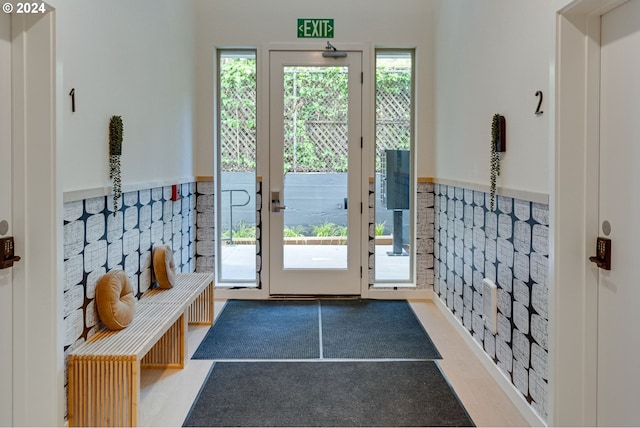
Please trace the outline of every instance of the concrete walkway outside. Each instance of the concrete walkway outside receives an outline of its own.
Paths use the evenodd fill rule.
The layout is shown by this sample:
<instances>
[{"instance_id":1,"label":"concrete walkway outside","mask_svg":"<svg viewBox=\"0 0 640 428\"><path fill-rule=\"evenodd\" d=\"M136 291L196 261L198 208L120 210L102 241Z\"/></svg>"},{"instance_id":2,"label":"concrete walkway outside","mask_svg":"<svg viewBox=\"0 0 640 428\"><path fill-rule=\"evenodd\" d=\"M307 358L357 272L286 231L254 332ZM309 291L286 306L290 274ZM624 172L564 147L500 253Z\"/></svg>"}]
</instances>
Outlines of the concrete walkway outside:
<instances>
[{"instance_id":1,"label":"concrete walkway outside","mask_svg":"<svg viewBox=\"0 0 640 428\"><path fill-rule=\"evenodd\" d=\"M346 267L346 253L347 247L343 245L285 245L285 263L287 268L308 268L312 266L316 269L333 269ZM255 281L256 252L255 245L235 245L233 246L223 246L221 251L222 275L219 275L218 282L231 281ZM375 261L376 265L376 280L385 281L407 281L410 276L410 256L390 256L386 253L392 251L392 245L376 245Z\"/></svg>"}]
</instances>

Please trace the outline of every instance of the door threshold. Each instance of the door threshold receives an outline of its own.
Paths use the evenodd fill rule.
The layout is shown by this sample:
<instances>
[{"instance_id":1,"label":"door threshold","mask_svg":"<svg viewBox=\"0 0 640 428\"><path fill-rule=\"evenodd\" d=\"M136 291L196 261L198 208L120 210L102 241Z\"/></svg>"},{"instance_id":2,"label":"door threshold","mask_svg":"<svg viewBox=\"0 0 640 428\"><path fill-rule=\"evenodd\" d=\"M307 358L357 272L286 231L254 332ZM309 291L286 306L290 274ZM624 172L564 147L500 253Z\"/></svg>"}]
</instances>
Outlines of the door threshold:
<instances>
[{"instance_id":1,"label":"door threshold","mask_svg":"<svg viewBox=\"0 0 640 428\"><path fill-rule=\"evenodd\" d=\"M274 295L270 295L268 300L357 300L361 299L361 295L312 295L304 294L306 295L283 294L278 294Z\"/></svg>"}]
</instances>

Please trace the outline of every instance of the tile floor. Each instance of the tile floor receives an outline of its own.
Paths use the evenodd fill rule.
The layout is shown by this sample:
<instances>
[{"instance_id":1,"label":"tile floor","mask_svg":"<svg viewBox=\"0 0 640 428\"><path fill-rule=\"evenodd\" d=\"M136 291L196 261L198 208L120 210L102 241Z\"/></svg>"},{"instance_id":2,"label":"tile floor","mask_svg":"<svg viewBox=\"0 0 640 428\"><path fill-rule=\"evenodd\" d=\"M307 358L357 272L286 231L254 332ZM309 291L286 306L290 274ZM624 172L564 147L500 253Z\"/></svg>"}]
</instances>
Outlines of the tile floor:
<instances>
[{"instance_id":1,"label":"tile floor","mask_svg":"<svg viewBox=\"0 0 640 428\"><path fill-rule=\"evenodd\" d=\"M443 357L439 364L477 426L528 426L526 421L492 378L468 346L432 301L411 301L411 305L428 332ZM188 412L212 366L212 361L204 360L189 360L184 370L143 370L141 377L141 401L139 409L139 426L182 426ZM189 326L189 358L193 354L209 327ZM223 300L216 300L215 315L219 314L224 304Z\"/></svg>"}]
</instances>

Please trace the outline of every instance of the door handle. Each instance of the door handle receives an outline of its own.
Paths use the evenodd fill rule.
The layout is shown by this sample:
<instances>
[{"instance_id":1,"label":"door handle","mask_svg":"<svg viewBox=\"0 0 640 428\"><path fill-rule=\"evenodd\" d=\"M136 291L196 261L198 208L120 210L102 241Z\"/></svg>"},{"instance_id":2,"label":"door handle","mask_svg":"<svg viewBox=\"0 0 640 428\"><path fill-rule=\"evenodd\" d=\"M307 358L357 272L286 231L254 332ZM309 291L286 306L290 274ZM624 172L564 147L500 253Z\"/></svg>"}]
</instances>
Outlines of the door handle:
<instances>
[{"instance_id":1,"label":"door handle","mask_svg":"<svg viewBox=\"0 0 640 428\"><path fill-rule=\"evenodd\" d=\"M271 211L274 212L279 212L286 209L286 206L281 205L280 202L279 192L275 191L272 191L271 206Z\"/></svg>"},{"instance_id":2,"label":"door handle","mask_svg":"<svg viewBox=\"0 0 640 428\"><path fill-rule=\"evenodd\" d=\"M596 246L596 256L590 257L589 260L594 263L600 268L604 270L611 270L611 240L607 238L599 237L598 236Z\"/></svg>"}]
</instances>

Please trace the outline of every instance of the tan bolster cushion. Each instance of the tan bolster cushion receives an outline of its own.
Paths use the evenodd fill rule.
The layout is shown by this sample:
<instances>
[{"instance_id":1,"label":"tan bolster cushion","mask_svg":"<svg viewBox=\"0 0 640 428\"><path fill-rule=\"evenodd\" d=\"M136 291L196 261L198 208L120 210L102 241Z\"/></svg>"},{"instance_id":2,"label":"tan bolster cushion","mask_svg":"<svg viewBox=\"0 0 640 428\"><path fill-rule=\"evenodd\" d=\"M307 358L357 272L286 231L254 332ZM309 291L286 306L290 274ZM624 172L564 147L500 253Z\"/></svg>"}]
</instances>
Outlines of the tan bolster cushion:
<instances>
[{"instance_id":1,"label":"tan bolster cushion","mask_svg":"<svg viewBox=\"0 0 640 428\"><path fill-rule=\"evenodd\" d=\"M167 289L172 288L175 283L176 270L172 250L170 245L162 245L154 248L153 251L153 268L156 279L160 288Z\"/></svg>"},{"instance_id":2,"label":"tan bolster cushion","mask_svg":"<svg viewBox=\"0 0 640 428\"><path fill-rule=\"evenodd\" d=\"M100 278L96 286L96 303L99 316L103 323L111 330L121 330L130 324L133 319L135 312L135 299L131 282L126 273L121 270L115 270L104 275Z\"/></svg>"}]
</instances>

